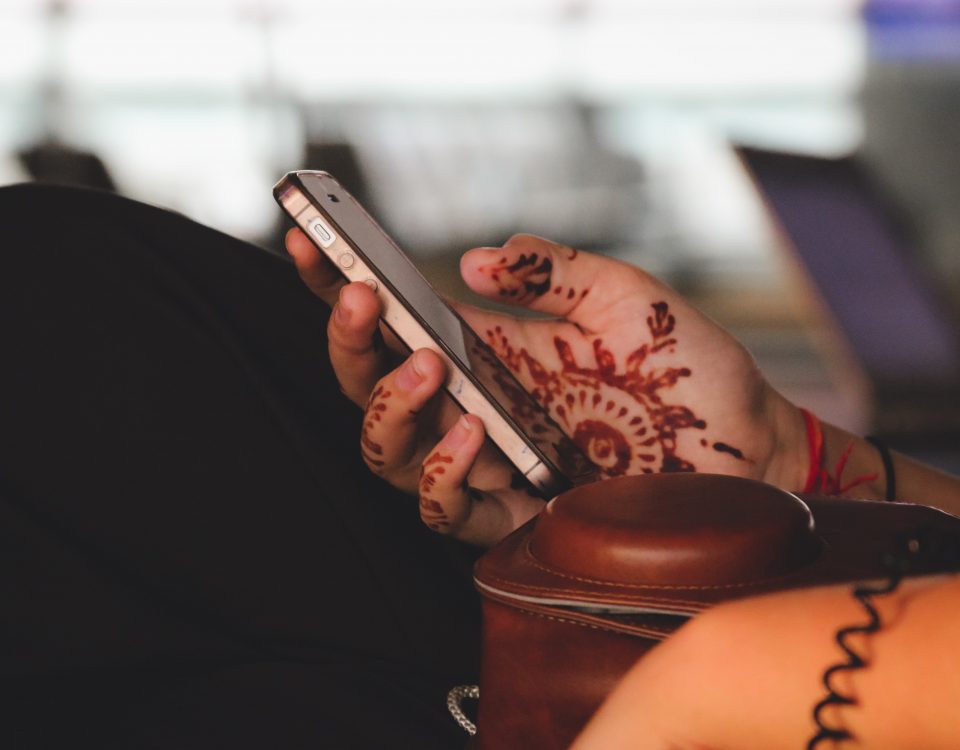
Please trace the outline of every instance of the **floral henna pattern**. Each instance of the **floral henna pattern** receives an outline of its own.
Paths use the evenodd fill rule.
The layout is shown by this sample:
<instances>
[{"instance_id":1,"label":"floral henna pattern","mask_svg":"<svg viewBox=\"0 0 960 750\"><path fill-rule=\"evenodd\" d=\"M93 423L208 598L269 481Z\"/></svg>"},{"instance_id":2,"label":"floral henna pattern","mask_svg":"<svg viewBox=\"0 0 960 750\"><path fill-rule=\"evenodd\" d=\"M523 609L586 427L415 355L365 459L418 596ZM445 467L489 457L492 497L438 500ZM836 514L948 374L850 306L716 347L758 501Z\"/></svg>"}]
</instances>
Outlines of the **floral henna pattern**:
<instances>
[{"instance_id":1,"label":"floral henna pattern","mask_svg":"<svg viewBox=\"0 0 960 750\"><path fill-rule=\"evenodd\" d=\"M446 467L443 465L453 463L453 457L436 452L425 460L421 468L419 487L419 505L421 516L427 527L435 531L441 531L449 527L450 523L443 507L439 502L430 497L437 481L437 476L446 473Z\"/></svg>"},{"instance_id":2,"label":"floral henna pattern","mask_svg":"<svg viewBox=\"0 0 960 750\"><path fill-rule=\"evenodd\" d=\"M366 417L363 424L361 435L361 453L366 462L374 472L378 472L384 465L382 445L372 439L370 434L376 424L382 420L382 415L387 409L386 401L392 396L392 392L384 389L384 385L378 385L369 398L365 413Z\"/></svg>"},{"instance_id":3,"label":"floral henna pattern","mask_svg":"<svg viewBox=\"0 0 960 750\"><path fill-rule=\"evenodd\" d=\"M582 298L588 293L588 289L578 290L572 287L554 286L552 282L553 262L549 257L532 253L520 255L513 263L506 256L502 256L498 261L480 267L479 271L489 276L497 285L500 296L510 298L514 301L524 303L549 293L572 300L578 296ZM576 259L577 251L571 248L563 248L570 253L567 260Z\"/></svg>"},{"instance_id":4,"label":"floral henna pattern","mask_svg":"<svg viewBox=\"0 0 960 750\"><path fill-rule=\"evenodd\" d=\"M612 351L604 347L600 337L593 340L594 362L579 364L569 343L559 336L553 340L561 363L560 371L551 371L524 349L515 349L499 327L486 331L487 343L504 363L523 379L532 384L531 394L572 438L574 444L607 476L661 472L694 471L696 466L676 453L678 432L685 429L705 430L706 422L684 406L668 402L664 394L692 372L686 367L654 367L647 358L659 351L674 352L677 341L674 335L676 321L665 301L652 304L652 313L646 320L651 339L629 354L620 368ZM547 428L536 423L536 417L522 399L511 398L516 418L531 425L533 434L549 432ZM718 442L712 447L739 460L746 460L737 448ZM508 396L517 386L503 379L501 385Z\"/></svg>"}]
</instances>

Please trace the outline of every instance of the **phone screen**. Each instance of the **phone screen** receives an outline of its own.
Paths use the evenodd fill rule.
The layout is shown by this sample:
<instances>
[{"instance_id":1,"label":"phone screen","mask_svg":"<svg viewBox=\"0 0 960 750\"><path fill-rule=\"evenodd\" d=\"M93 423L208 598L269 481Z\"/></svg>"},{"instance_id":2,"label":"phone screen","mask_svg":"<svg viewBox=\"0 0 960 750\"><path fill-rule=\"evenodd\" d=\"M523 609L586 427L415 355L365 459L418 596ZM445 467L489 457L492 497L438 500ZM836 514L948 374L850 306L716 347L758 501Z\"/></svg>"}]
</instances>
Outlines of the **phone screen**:
<instances>
[{"instance_id":1,"label":"phone screen","mask_svg":"<svg viewBox=\"0 0 960 750\"><path fill-rule=\"evenodd\" d=\"M572 485L595 479L595 468L568 436L562 431L474 331L438 294L408 258L356 200L333 178L325 173L305 172L298 175L303 187L311 196L315 206L378 274L379 278L400 298L445 351L486 393L490 401L522 431L531 447Z\"/></svg>"}]
</instances>

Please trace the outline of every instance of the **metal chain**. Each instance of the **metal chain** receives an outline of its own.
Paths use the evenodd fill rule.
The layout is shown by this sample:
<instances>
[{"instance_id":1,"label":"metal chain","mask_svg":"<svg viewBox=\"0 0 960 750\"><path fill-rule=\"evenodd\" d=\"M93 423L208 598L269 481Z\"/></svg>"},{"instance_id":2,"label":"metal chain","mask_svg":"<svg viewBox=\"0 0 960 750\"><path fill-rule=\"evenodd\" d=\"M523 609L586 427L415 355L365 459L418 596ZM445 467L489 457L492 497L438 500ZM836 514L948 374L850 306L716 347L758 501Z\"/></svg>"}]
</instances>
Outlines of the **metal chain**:
<instances>
[{"instance_id":1,"label":"metal chain","mask_svg":"<svg viewBox=\"0 0 960 750\"><path fill-rule=\"evenodd\" d=\"M472 736L476 734L477 730L476 726L466 715L461 706L462 701L466 698L477 700L480 693L478 685L465 685L455 687L449 691L447 698L447 708L453 718L463 730Z\"/></svg>"}]
</instances>

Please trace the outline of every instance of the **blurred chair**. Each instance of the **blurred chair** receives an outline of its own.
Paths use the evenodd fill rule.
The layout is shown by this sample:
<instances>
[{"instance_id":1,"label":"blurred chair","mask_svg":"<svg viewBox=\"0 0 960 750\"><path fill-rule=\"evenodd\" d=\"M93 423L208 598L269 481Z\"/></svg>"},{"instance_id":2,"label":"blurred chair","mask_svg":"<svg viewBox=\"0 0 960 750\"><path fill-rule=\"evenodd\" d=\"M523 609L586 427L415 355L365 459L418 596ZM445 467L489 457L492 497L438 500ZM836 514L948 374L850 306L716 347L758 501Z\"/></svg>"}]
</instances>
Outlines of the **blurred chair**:
<instances>
[{"instance_id":1,"label":"blurred chair","mask_svg":"<svg viewBox=\"0 0 960 750\"><path fill-rule=\"evenodd\" d=\"M842 339L867 383L871 427L877 433L903 440L932 439L955 441L960 434L960 338L948 307L939 300L940 292L922 272L897 220L898 211L885 201L863 166L854 158L826 159L740 147L738 153L752 175L787 244L807 276L835 331Z\"/></svg>"},{"instance_id":2,"label":"blurred chair","mask_svg":"<svg viewBox=\"0 0 960 750\"><path fill-rule=\"evenodd\" d=\"M51 141L46 141L31 146L18 152L17 157L33 181L89 187L116 192L115 184L103 160L95 154Z\"/></svg>"}]
</instances>

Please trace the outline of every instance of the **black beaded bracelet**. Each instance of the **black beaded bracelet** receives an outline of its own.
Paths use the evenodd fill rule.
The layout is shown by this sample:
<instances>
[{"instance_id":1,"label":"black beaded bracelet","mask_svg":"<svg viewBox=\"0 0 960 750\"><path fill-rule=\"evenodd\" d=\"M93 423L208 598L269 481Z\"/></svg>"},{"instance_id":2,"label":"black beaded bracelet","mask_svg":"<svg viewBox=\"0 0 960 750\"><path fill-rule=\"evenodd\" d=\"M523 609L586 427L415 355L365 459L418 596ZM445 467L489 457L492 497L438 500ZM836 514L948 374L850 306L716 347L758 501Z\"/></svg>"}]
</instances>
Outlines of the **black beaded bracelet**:
<instances>
[{"instance_id":1,"label":"black beaded bracelet","mask_svg":"<svg viewBox=\"0 0 960 750\"><path fill-rule=\"evenodd\" d=\"M889 449L884 442L873 436L866 436L865 440L875 447L878 451L884 468L886 484L886 488L885 501L896 501L896 481L894 468L891 454Z\"/></svg>"}]
</instances>

